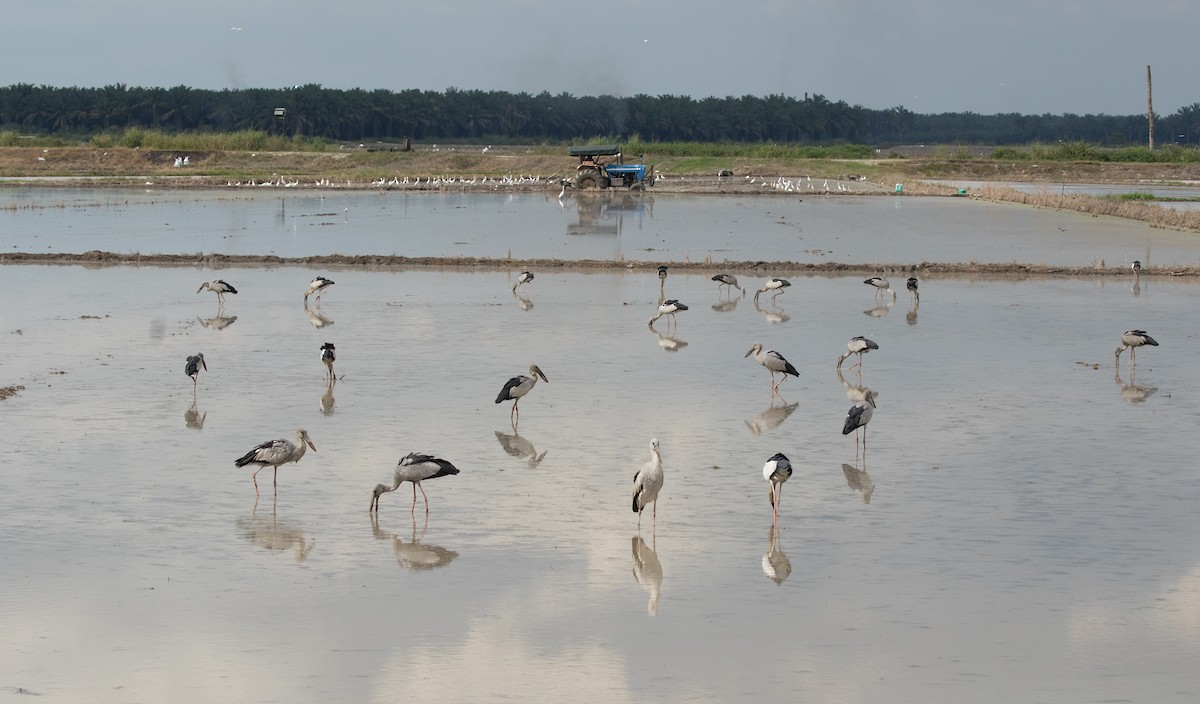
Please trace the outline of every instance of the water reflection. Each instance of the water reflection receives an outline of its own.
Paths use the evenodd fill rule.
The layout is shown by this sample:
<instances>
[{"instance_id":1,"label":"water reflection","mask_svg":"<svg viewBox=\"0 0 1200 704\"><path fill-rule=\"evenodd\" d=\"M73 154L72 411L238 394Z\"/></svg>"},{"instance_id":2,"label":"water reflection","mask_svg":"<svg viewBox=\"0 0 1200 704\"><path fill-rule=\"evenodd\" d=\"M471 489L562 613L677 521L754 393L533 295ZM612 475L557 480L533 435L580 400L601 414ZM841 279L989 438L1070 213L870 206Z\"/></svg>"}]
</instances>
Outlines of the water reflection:
<instances>
[{"instance_id":1,"label":"water reflection","mask_svg":"<svg viewBox=\"0 0 1200 704\"><path fill-rule=\"evenodd\" d=\"M649 596L647 611L649 615L655 616L657 612L663 577L662 566L655 550L646 544L640 535L635 535L632 539L633 576L640 586L648 592Z\"/></svg>"},{"instance_id":2,"label":"water reflection","mask_svg":"<svg viewBox=\"0 0 1200 704\"><path fill-rule=\"evenodd\" d=\"M875 318L881 318L887 315L895 304L895 298L888 300L882 304L873 308L869 309L863 311L864 315Z\"/></svg>"},{"instance_id":3,"label":"water reflection","mask_svg":"<svg viewBox=\"0 0 1200 704\"><path fill-rule=\"evenodd\" d=\"M334 413L336 401L334 395L334 388L338 380L332 378L328 380L326 388L320 400L320 407L322 414L327 416Z\"/></svg>"},{"instance_id":4,"label":"water reflection","mask_svg":"<svg viewBox=\"0 0 1200 704\"><path fill-rule=\"evenodd\" d=\"M768 550L763 556L761 564L764 575L780 586L790 575L792 571L790 560L780 545L778 527L773 523L769 529L768 540Z\"/></svg>"},{"instance_id":5,"label":"water reflection","mask_svg":"<svg viewBox=\"0 0 1200 704\"><path fill-rule=\"evenodd\" d=\"M773 396L771 405L757 415L754 419L743 421L754 436L759 436L765 430L771 430L776 428L784 422L799 406L799 402L776 404Z\"/></svg>"},{"instance_id":6,"label":"water reflection","mask_svg":"<svg viewBox=\"0 0 1200 704\"><path fill-rule=\"evenodd\" d=\"M460 553L438 546L428 545L421 542L428 527L429 516L426 515L418 536L417 519L413 514L410 540L404 540L398 534L382 530L379 525L378 514L371 512L372 533L377 540L391 540L394 556L399 566L410 571L425 571L444 567L458 557Z\"/></svg>"},{"instance_id":7,"label":"water reflection","mask_svg":"<svg viewBox=\"0 0 1200 704\"><path fill-rule=\"evenodd\" d=\"M529 468L536 468L544 459L549 450L542 451L540 455L531 441L517 433L514 427L514 432L510 434L495 430L496 439L507 454L511 456L528 460Z\"/></svg>"},{"instance_id":8,"label":"water reflection","mask_svg":"<svg viewBox=\"0 0 1200 704\"><path fill-rule=\"evenodd\" d=\"M731 298L729 299L721 300L711 306L712 310L721 313L733 312L737 307L741 299Z\"/></svg>"},{"instance_id":9,"label":"water reflection","mask_svg":"<svg viewBox=\"0 0 1200 704\"><path fill-rule=\"evenodd\" d=\"M1129 380L1127 384L1121 376L1121 364L1115 365L1115 381L1121 388L1121 396L1123 400L1129 403L1142 403L1150 396L1157 392L1158 387L1140 385L1136 384L1136 366L1130 369Z\"/></svg>"},{"instance_id":10,"label":"water reflection","mask_svg":"<svg viewBox=\"0 0 1200 704\"><path fill-rule=\"evenodd\" d=\"M640 231L644 216L652 215L653 197L645 195L635 196L627 192L619 194L610 191L603 194L580 193L573 199L577 212L577 221L573 224L568 224L566 232L571 235L597 234L606 235L620 235L625 227L625 218L630 217Z\"/></svg>"},{"instance_id":11,"label":"water reflection","mask_svg":"<svg viewBox=\"0 0 1200 704\"><path fill-rule=\"evenodd\" d=\"M1135 278L1134 282L1131 288L1132 294L1135 296L1140 296L1141 291L1140 278Z\"/></svg>"},{"instance_id":12,"label":"water reflection","mask_svg":"<svg viewBox=\"0 0 1200 704\"><path fill-rule=\"evenodd\" d=\"M918 321L919 298L912 306L906 315L906 321L908 325L915 326Z\"/></svg>"},{"instance_id":13,"label":"water reflection","mask_svg":"<svg viewBox=\"0 0 1200 704\"><path fill-rule=\"evenodd\" d=\"M856 404L865 400L867 392L873 391L870 388L862 384L861 377L861 370L854 375L855 383L850 383L844 376L840 368L836 370L837 378L846 390L847 399ZM878 392L874 392L877 397Z\"/></svg>"},{"instance_id":14,"label":"water reflection","mask_svg":"<svg viewBox=\"0 0 1200 704\"><path fill-rule=\"evenodd\" d=\"M333 324L333 321L319 309L310 309L306 301L304 309L311 325L318 330Z\"/></svg>"},{"instance_id":15,"label":"water reflection","mask_svg":"<svg viewBox=\"0 0 1200 704\"><path fill-rule=\"evenodd\" d=\"M206 412L200 412L197 407L197 402L194 400L190 407L185 411L184 418L186 427L191 429L202 430L206 417Z\"/></svg>"},{"instance_id":16,"label":"water reflection","mask_svg":"<svg viewBox=\"0 0 1200 704\"><path fill-rule=\"evenodd\" d=\"M533 302L529 299L522 296L514 290L513 292L513 296L516 300L518 305L521 309L526 311L531 310L534 306Z\"/></svg>"},{"instance_id":17,"label":"water reflection","mask_svg":"<svg viewBox=\"0 0 1200 704\"><path fill-rule=\"evenodd\" d=\"M659 346L663 351L670 352L676 352L686 347L688 343L680 338L667 334L661 333L651 325L648 329L657 337Z\"/></svg>"},{"instance_id":18,"label":"water reflection","mask_svg":"<svg viewBox=\"0 0 1200 704\"><path fill-rule=\"evenodd\" d=\"M776 306L774 302L774 298L770 299L769 308L765 308L761 307L757 298L753 301L755 309L764 316L768 323L773 324L778 324L786 322L791 319L784 311Z\"/></svg>"},{"instance_id":19,"label":"water reflection","mask_svg":"<svg viewBox=\"0 0 1200 704\"><path fill-rule=\"evenodd\" d=\"M205 328L209 328L217 330L222 330L236 322L239 316L223 316L218 313L218 316L207 318L197 318L198 322Z\"/></svg>"},{"instance_id":20,"label":"water reflection","mask_svg":"<svg viewBox=\"0 0 1200 704\"><path fill-rule=\"evenodd\" d=\"M875 486L873 481L866 469L865 455L861 467L844 463L841 465L848 487L852 490L861 494L862 500L864 504L869 504L871 500Z\"/></svg>"},{"instance_id":21,"label":"water reflection","mask_svg":"<svg viewBox=\"0 0 1200 704\"><path fill-rule=\"evenodd\" d=\"M251 516L237 519L236 524L239 536L256 544L265 549L275 551L294 550L294 560L299 563L305 561L315 547L315 540L306 539L303 528L296 524L281 520L277 516L274 500L270 517L257 515L258 498L256 498Z\"/></svg>"}]
</instances>

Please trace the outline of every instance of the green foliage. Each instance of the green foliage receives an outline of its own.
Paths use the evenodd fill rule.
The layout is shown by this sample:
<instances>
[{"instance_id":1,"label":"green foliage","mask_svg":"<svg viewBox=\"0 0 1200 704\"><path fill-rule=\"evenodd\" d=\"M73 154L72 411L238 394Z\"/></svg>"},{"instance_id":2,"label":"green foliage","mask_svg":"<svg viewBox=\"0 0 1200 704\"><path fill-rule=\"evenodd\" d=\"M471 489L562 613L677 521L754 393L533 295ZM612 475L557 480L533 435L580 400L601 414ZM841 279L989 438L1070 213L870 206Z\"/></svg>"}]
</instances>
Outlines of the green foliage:
<instances>
[{"instance_id":1,"label":"green foliage","mask_svg":"<svg viewBox=\"0 0 1200 704\"><path fill-rule=\"evenodd\" d=\"M19 135L17 132L10 130L0 131L0 146L7 147L18 146Z\"/></svg>"}]
</instances>

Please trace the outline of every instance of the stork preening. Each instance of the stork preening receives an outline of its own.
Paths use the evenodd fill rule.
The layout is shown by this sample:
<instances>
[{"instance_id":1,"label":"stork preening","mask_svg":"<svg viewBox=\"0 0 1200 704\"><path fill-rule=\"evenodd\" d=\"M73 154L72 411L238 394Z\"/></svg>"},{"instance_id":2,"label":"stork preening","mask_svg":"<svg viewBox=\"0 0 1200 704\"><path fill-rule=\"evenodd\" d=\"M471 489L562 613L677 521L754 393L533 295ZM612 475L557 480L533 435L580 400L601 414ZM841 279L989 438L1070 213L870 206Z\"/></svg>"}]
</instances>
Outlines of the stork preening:
<instances>
[{"instance_id":1,"label":"stork preening","mask_svg":"<svg viewBox=\"0 0 1200 704\"><path fill-rule=\"evenodd\" d=\"M320 304L321 295L336 282L321 275L317 275L310 283L305 293L304 298L306 303L311 295L316 294L316 304Z\"/></svg>"},{"instance_id":2,"label":"stork preening","mask_svg":"<svg viewBox=\"0 0 1200 704\"><path fill-rule=\"evenodd\" d=\"M533 273L529 271L522 271L517 277L516 282L512 288L513 293L516 293L517 287L528 284L535 278Z\"/></svg>"},{"instance_id":3,"label":"stork preening","mask_svg":"<svg viewBox=\"0 0 1200 704\"><path fill-rule=\"evenodd\" d=\"M769 497L773 508L774 518L777 522L780 502L782 485L791 477L793 470L789 460L783 453L776 453L763 465L763 478L769 482Z\"/></svg>"},{"instance_id":4,"label":"stork preening","mask_svg":"<svg viewBox=\"0 0 1200 704\"><path fill-rule=\"evenodd\" d=\"M646 463L635 473L632 500L632 511L638 514L638 527L640 531L641 515L645 507L653 503L653 519L656 526L656 513L657 499L664 482L664 477L658 438L650 440L651 450L651 459Z\"/></svg>"},{"instance_id":5,"label":"stork preening","mask_svg":"<svg viewBox=\"0 0 1200 704\"><path fill-rule=\"evenodd\" d=\"M773 291L772 300L783 292L787 288L791 286L790 282L784 279L778 278L772 278L765 283L761 288L757 289L754 299L757 302L760 295L765 292L769 291Z\"/></svg>"},{"instance_id":6,"label":"stork preening","mask_svg":"<svg viewBox=\"0 0 1200 704\"><path fill-rule=\"evenodd\" d=\"M877 296L881 296L885 293L891 293L894 299L896 296L896 292L890 288L890 284L886 278L878 277L871 277L863 281L864 284L869 285L875 288Z\"/></svg>"},{"instance_id":7,"label":"stork preening","mask_svg":"<svg viewBox=\"0 0 1200 704\"><path fill-rule=\"evenodd\" d=\"M877 343L862 336L852 337L847 344L847 352L839 356L836 367L840 369L845 359L852 355L857 355L859 360L850 368L861 367L863 355L868 352L879 348Z\"/></svg>"},{"instance_id":8,"label":"stork preening","mask_svg":"<svg viewBox=\"0 0 1200 704\"><path fill-rule=\"evenodd\" d=\"M741 293L744 296L746 292L739 284L736 276L729 274L719 274L712 277L712 280L719 283L719 288L722 286L727 287L726 290L730 295L733 288L737 288Z\"/></svg>"},{"instance_id":9,"label":"stork preening","mask_svg":"<svg viewBox=\"0 0 1200 704\"><path fill-rule=\"evenodd\" d=\"M185 364L185 374L192 378L194 386L194 399L196 394L198 374L202 367L207 372L206 362L203 353L197 353L196 355L187 357Z\"/></svg>"},{"instance_id":10,"label":"stork preening","mask_svg":"<svg viewBox=\"0 0 1200 704\"><path fill-rule=\"evenodd\" d=\"M915 277L909 277L905 286L919 304L919 280Z\"/></svg>"},{"instance_id":11,"label":"stork preening","mask_svg":"<svg viewBox=\"0 0 1200 704\"><path fill-rule=\"evenodd\" d=\"M219 307L224 305L224 295L227 293L236 295L238 292L232 285L221 279L210 281L206 281L198 288L197 293L207 290L214 292L217 296Z\"/></svg>"},{"instance_id":12,"label":"stork preening","mask_svg":"<svg viewBox=\"0 0 1200 704\"><path fill-rule=\"evenodd\" d=\"M529 393L539 378L548 383L548 379L537 365L529 365L529 376L519 375L508 380L494 402L498 404L510 400L514 401L510 416L514 423L519 419L519 413L518 406L520 398Z\"/></svg>"},{"instance_id":13,"label":"stork preening","mask_svg":"<svg viewBox=\"0 0 1200 704\"><path fill-rule=\"evenodd\" d=\"M384 493L395 491L405 481L413 482L413 498L411 512L415 514L416 493L419 488L425 502L426 515L429 513L429 502L421 484L423 480L458 474L460 470L449 461L424 454L410 453L399 461L394 473L392 486L378 484L373 491L369 512L377 513L380 496Z\"/></svg>"},{"instance_id":14,"label":"stork preening","mask_svg":"<svg viewBox=\"0 0 1200 704\"><path fill-rule=\"evenodd\" d=\"M743 357L754 355L756 361L771 372L772 396L778 393L778 388L786 379L788 375L798 376L798 371L779 353L774 350L764 352L761 344L756 342ZM775 382L775 373L779 373L783 376L778 383Z\"/></svg>"},{"instance_id":15,"label":"stork preening","mask_svg":"<svg viewBox=\"0 0 1200 704\"><path fill-rule=\"evenodd\" d=\"M855 431L856 447L856 457L858 450L858 437L857 430L862 428L862 447L864 454L866 449L866 427L872 418L876 408L875 391L867 390L864 395L864 400L854 404L848 411L842 431L843 436Z\"/></svg>"},{"instance_id":16,"label":"stork preening","mask_svg":"<svg viewBox=\"0 0 1200 704\"><path fill-rule=\"evenodd\" d=\"M294 442L287 439L278 439L265 442L257 446L235 461L235 466L242 467L249 465L255 465L259 467L251 474L257 498L259 493L256 477L257 473L267 466L272 466L274 470L273 484L277 495L277 474L279 466L289 463L298 462L305 454L307 448L311 448L315 453L317 449L305 429L297 429Z\"/></svg>"},{"instance_id":17,"label":"stork preening","mask_svg":"<svg viewBox=\"0 0 1200 704\"><path fill-rule=\"evenodd\" d=\"M327 369L327 379L331 381L336 381L336 376L333 365L336 359L335 344L327 342L320 347L320 359Z\"/></svg>"},{"instance_id":18,"label":"stork preening","mask_svg":"<svg viewBox=\"0 0 1200 704\"><path fill-rule=\"evenodd\" d=\"M657 320L665 315L670 316L670 322L676 322L675 315L676 311L685 311L689 309L688 306L675 299L670 299L663 302L659 305L657 314L649 320L648 325L652 326Z\"/></svg>"},{"instance_id":19,"label":"stork preening","mask_svg":"<svg viewBox=\"0 0 1200 704\"><path fill-rule=\"evenodd\" d=\"M1121 339L1123 344L1115 350L1116 363L1119 364L1120 356L1124 350L1129 349L1130 353L1129 363L1132 365L1136 362L1136 348L1143 346L1159 346L1158 342L1143 330L1128 330L1123 333Z\"/></svg>"}]
</instances>

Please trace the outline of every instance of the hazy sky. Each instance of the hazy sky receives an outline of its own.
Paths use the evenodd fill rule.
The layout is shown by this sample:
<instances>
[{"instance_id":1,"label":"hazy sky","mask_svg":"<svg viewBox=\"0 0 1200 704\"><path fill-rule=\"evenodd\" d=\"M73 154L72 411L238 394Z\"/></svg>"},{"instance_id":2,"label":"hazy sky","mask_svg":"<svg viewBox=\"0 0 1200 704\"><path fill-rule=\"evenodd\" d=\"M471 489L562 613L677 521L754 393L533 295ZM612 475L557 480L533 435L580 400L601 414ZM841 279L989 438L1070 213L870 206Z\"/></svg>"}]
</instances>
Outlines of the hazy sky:
<instances>
[{"instance_id":1,"label":"hazy sky","mask_svg":"<svg viewBox=\"0 0 1200 704\"><path fill-rule=\"evenodd\" d=\"M625 96L675 94L695 97L819 93L828 99L878 109L902 106L914 112L1131 114L1145 112L1145 66L1153 66L1155 111L1166 115L1200 100L1200 2L1193 0L1001 0L990 2L934 0L721 0L608 0L586 3L569 0L360 0L340 3L327 0L107 0L39 0L10 17L0 49L0 85L27 83L57 86L185 86L201 88L274 88L311 83L333 88L444 90L448 88Z\"/></svg>"}]
</instances>

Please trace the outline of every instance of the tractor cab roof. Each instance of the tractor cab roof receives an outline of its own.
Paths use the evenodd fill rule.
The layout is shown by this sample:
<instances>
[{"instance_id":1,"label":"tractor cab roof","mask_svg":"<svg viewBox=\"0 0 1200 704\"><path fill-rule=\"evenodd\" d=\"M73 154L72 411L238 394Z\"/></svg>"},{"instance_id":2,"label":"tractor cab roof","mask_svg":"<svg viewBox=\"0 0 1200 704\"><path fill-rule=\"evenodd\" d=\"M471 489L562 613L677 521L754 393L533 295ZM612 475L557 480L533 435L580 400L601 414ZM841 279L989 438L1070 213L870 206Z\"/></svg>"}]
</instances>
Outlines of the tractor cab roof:
<instances>
[{"instance_id":1,"label":"tractor cab roof","mask_svg":"<svg viewBox=\"0 0 1200 704\"><path fill-rule=\"evenodd\" d=\"M590 156L612 156L620 154L620 149L618 145L584 145L586 146L569 147L568 152L569 156L583 157Z\"/></svg>"}]
</instances>

